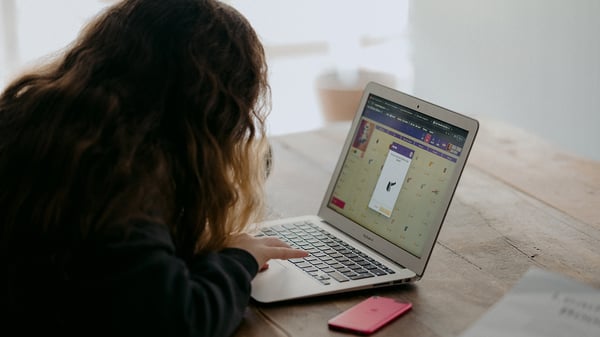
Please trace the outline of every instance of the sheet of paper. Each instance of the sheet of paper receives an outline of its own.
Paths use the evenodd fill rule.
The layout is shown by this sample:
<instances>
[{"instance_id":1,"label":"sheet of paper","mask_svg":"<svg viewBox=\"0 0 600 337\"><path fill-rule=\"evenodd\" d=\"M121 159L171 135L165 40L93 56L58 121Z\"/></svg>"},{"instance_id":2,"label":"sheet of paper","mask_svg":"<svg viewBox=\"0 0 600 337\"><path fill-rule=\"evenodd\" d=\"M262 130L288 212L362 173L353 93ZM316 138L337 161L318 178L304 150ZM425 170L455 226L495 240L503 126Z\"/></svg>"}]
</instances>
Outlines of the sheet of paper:
<instances>
[{"instance_id":1,"label":"sheet of paper","mask_svg":"<svg viewBox=\"0 0 600 337\"><path fill-rule=\"evenodd\" d=\"M476 322L463 333L460 337L503 337L507 336L516 337L562 337L567 336L590 337L600 337L600 290L561 275L533 267L527 271L520 281Z\"/></svg>"}]
</instances>

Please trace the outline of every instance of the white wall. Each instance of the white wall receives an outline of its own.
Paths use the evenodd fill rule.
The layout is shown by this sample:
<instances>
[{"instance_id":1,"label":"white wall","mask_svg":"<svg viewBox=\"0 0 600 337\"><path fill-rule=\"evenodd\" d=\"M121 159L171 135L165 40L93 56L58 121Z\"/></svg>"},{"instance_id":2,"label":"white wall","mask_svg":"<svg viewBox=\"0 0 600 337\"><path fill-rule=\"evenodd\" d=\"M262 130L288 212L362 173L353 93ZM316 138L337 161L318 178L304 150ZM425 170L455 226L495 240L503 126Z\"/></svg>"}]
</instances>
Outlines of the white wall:
<instances>
[{"instance_id":1,"label":"white wall","mask_svg":"<svg viewBox=\"0 0 600 337\"><path fill-rule=\"evenodd\" d=\"M50 1L36 0L0 0L0 90L11 79L28 67L68 46L77 36L83 26L94 16L108 5L111 1L89 0L54 0Z\"/></svg>"},{"instance_id":2,"label":"white wall","mask_svg":"<svg viewBox=\"0 0 600 337\"><path fill-rule=\"evenodd\" d=\"M407 5L409 0L370 0L367 7L360 0L226 0L247 16L261 37L266 48L270 70L270 80L273 96L273 108L268 120L271 134L278 134L301 131L321 127L323 122L315 85L316 79L326 68L359 66L388 71L398 76L402 81L403 88L410 87L412 70L406 55L406 40L404 34L408 17ZM9 79L32 63L67 46L77 35L83 24L99 11L118 0L0 0L0 90ZM2 39L5 34L13 35L16 47L8 48ZM13 28L4 28L9 17ZM5 9L7 3L12 4L12 13ZM356 50L360 38L360 50ZM12 53L11 61L6 57ZM334 44L337 48L332 50Z\"/></svg>"},{"instance_id":3,"label":"white wall","mask_svg":"<svg viewBox=\"0 0 600 337\"><path fill-rule=\"evenodd\" d=\"M600 0L412 0L411 4L410 25L413 47L414 93L464 113L499 118L530 130L553 142L558 146L577 154L600 160L600 45Z\"/></svg>"},{"instance_id":4,"label":"white wall","mask_svg":"<svg viewBox=\"0 0 600 337\"><path fill-rule=\"evenodd\" d=\"M362 65L388 71L403 79L398 88L466 114L493 117L508 121L538 134L565 149L600 161L600 133L596 129L600 124L600 0L373 0L362 10L360 0L308 0L301 2L286 0L228 0L247 15L265 42L269 56L273 94L273 110L269 119L274 134L319 127L322 123L314 85L315 77L327 67L343 64L351 56L333 57L329 46L333 32L350 31L353 36L380 42L351 55ZM0 83L21 67L68 44L76 35L84 22L113 0L0 0ZM6 50L7 20L1 18L15 7L16 40L10 50ZM356 29L341 28L340 23Z\"/></svg>"},{"instance_id":5,"label":"white wall","mask_svg":"<svg viewBox=\"0 0 600 337\"><path fill-rule=\"evenodd\" d=\"M18 58L18 49L17 38L15 29L16 25L16 7L15 0L0 0L0 88L2 88L4 80L8 77L11 70L17 66Z\"/></svg>"}]
</instances>

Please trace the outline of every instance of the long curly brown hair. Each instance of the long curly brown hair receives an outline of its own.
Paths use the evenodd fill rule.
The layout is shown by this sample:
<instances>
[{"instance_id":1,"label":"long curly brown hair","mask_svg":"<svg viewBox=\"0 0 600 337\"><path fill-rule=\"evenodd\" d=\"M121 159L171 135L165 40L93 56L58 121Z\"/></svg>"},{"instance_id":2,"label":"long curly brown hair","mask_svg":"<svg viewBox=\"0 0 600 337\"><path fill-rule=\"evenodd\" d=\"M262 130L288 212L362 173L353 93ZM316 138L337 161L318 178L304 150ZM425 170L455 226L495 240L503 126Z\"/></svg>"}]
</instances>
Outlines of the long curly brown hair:
<instances>
[{"instance_id":1,"label":"long curly brown hair","mask_svg":"<svg viewBox=\"0 0 600 337\"><path fill-rule=\"evenodd\" d=\"M248 223L258 220L263 201L262 193L265 176L263 156L266 152L265 123L270 92L267 82L267 68L262 44L247 20L233 8L217 1L203 0L130 0L117 3L102 13L84 29L78 39L53 61L14 80L0 97L0 245L21 244L32 237L59 240L83 239L108 228L118 227L135 219L159 221L169 226L181 255L188 256L201 251L220 249L226 244L229 234L242 231Z\"/></svg>"}]
</instances>

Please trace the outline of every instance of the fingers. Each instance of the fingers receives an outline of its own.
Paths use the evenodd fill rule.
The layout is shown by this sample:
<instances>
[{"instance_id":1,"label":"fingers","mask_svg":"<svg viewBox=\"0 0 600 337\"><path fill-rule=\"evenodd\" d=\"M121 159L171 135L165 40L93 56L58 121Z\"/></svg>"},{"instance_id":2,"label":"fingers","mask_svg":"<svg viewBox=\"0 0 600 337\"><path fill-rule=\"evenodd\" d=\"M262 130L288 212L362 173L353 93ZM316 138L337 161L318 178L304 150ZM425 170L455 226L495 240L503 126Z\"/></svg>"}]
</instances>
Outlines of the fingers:
<instances>
[{"instance_id":1,"label":"fingers","mask_svg":"<svg viewBox=\"0 0 600 337\"><path fill-rule=\"evenodd\" d=\"M246 233L241 233L233 236L231 240L232 244L240 243L249 241L253 241L258 242L262 245L272 247L285 247L290 248L290 246L278 238L273 236L255 237Z\"/></svg>"},{"instance_id":2,"label":"fingers","mask_svg":"<svg viewBox=\"0 0 600 337\"><path fill-rule=\"evenodd\" d=\"M267 237L262 237L258 239L261 240L264 245L272 247L280 247L291 248L288 244L279 239L280 238L269 236L265 236Z\"/></svg>"},{"instance_id":3,"label":"fingers","mask_svg":"<svg viewBox=\"0 0 600 337\"><path fill-rule=\"evenodd\" d=\"M310 254L306 251L298 249L281 247L271 247L265 251L267 259L287 259L305 257Z\"/></svg>"},{"instance_id":4,"label":"fingers","mask_svg":"<svg viewBox=\"0 0 600 337\"><path fill-rule=\"evenodd\" d=\"M288 244L275 237L262 237L258 239L263 247L263 254L266 259L286 259L303 257L308 256L308 252L300 249L291 248Z\"/></svg>"},{"instance_id":5,"label":"fingers","mask_svg":"<svg viewBox=\"0 0 600 337\"><path fill-rule=\"evenodd\" d=\"M310 254L304 250L291 248L288 244L277 238L268 236L264 237L255 237L243 234L233 236L228 246L242 249L247 251L255 258L259 265L259 269L264 270L266 267L266 263L271 259L287 259L305 257Z\"/></svg>"}]
</instances>

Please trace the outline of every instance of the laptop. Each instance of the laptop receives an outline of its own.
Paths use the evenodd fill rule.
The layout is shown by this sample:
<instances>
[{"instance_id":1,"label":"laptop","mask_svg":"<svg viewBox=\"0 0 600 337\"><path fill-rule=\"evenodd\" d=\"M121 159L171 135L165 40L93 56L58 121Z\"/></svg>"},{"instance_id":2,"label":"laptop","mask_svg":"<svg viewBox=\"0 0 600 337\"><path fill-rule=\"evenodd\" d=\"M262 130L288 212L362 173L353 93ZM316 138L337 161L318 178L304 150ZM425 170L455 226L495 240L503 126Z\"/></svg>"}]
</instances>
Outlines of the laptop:
<instances>
[{"instance_id":1,"label":"laptop","mask_svg":"<svg viewBox=\"0 0 600 337\"><path fill-rule=\"evenodd\" d=\"M261 235L277 235L292 246L310 251L309 257L286 260L270 260L268 269L259 273L252 282L251 298L260 303L271 303L413 282L422 278L478 130L480 124L476 120L375 82L369 82L366 86L333 174L317 214L270 221L260 224Z\"/></svg>"}]
</instances>

